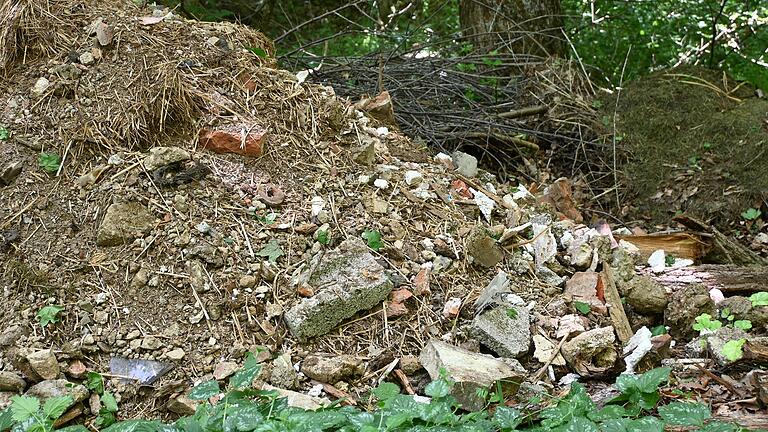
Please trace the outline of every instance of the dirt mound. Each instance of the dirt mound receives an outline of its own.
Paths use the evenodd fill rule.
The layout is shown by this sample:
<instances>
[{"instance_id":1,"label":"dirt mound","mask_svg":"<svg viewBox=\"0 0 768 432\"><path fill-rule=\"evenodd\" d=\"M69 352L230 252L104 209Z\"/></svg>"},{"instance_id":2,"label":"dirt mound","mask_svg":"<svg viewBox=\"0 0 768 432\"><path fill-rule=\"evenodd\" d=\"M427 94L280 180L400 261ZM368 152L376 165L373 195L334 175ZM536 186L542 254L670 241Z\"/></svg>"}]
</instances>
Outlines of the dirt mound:
<instances>
[{"instance_id":1,"label":"dirt mound","mask_svg":"<svg viewBox=\"0 0 768 432\"><path fill-rule=\"evenodd\" d=\"M629 154L625 170L625 183L639 211L635 213L655 223L666 224L675 213L686 212L722 226L741 219L740 214L750 207L759 208L764 205L768 188L768 146L768 100L755 97L754 91L719 72L696 67L686 67L656 73L628 84L619 98L617 131L622 140L620 144Z\"/></svg>"}]
</instances>

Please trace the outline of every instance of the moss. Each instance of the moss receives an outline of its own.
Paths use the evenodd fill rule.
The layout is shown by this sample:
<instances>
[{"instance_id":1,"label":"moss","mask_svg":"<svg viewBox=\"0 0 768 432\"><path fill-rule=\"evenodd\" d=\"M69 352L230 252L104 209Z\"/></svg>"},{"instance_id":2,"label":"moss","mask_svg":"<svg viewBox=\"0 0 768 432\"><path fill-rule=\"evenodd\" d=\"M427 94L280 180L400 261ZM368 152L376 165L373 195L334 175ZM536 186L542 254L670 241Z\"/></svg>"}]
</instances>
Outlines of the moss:
<instances>
[{"instance_id":1,"label":"moss","mask_svg":"<svg viewBox=\"0 0 768 432\"><path fill-rule=\"evenodd\" d=\"M753 97L754 91L731 80L720 72L696 67L686 67L656 73L633 82L626 86L619 99L617 130L628 159L624 169L625 184L643 216L649 216L654 222L663 223L678 211L684 211L705 219L723 222L739 218L740 213L755 203L768 186L768 130L764 123L768 109L768 101ZM658 191L666 194L660 199L651 199Z\"/></svg>"}]
</instances>

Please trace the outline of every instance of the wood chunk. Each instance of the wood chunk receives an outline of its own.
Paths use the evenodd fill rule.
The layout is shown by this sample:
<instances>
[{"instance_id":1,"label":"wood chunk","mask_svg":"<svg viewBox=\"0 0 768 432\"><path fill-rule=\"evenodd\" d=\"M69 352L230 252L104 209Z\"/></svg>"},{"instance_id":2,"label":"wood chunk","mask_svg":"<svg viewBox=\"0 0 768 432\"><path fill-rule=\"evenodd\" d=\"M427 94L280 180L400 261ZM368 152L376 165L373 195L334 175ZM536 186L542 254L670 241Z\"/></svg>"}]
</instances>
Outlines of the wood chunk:
<instances>
[{"instance_id":1,"label":"wood chunk","mask_svg":"<svg viewBox=\"0 0 768 432\"><path fill-rule=\"evenodd\" d=\"M641 256L645 261L655 251L661 249L677 258L686 258L694 260L699 260L705 255L708 249L707 242L700 236L694 234L679 232L681 233L616 236L616 240L624 240L636 246L640 251Z\"/></svg>"},{"instance_id":2,"label":"wood chunk","mask_svg":"<svg viewBox=\"0 0 768 432\"><path fill-rule=\"evenodd\" d=\"M601 277L603 282L605 299L609 314L614 328L620 341L625 344L630 340L634 333L628 320L622 304L620 295L616 286L613 270L610 266L606 265L601 273Z\"/></svg>"},{"instance_id":3,"label":"wood chunk","mask_svg":"<svg viewBox=\"0 0 768 432\"><path fill-rule=\"evenodd\" d=\"M730 294L741 293L753 293L763 291L768 291L768 267L723 265L702 265L666 270L661 273L656 274L645 269L640 272L669 290L678 290L693 284L702 284L708 289L718 289L724 293Z\"/></svg>"}]
</instances>

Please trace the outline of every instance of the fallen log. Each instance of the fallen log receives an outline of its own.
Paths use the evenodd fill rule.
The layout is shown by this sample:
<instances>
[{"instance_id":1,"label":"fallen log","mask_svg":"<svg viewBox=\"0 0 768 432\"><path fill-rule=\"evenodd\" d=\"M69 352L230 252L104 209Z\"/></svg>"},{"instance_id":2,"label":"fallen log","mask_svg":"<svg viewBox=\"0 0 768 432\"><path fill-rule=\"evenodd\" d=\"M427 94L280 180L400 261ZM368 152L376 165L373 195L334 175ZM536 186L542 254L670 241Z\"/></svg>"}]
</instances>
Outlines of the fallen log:
<instances>
[{"instance_id":1,"label":"fallen log","mask_svg":"<svg viewBox=\"0 0 768 432\"><path fill-rule=\"evenodd\" d=\"M641 269L636 273L649 277L659 284L670 290L677 290L692 284L702 284L710 290L716 288L727 294L752 293L763 291L768 291L768 266L703 265L665 270L660 273L655 273L649 269Z\"/></svg>"}]
</instances>

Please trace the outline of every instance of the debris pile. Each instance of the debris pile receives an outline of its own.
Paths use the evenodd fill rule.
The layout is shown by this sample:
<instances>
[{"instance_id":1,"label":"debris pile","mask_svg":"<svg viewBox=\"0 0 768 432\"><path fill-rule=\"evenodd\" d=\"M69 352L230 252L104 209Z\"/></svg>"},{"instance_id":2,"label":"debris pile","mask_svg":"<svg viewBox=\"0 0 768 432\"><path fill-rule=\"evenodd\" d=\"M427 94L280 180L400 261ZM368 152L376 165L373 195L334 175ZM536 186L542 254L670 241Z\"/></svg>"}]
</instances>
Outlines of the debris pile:
<instances>
[{"instance_id":1,"label":"debris pile","mask_svg":"<svg viewBox=\"0 0 768 432\"><path fill-rule=\"evenodd\" d=\"M10 84L0 92L0 122L11 133L0 141L0 166L5 172L0 203L2 314L0 318L0 409L21 391L44 398L64 393L73 395L68 422L97 411L92 388L80 385L90 371L105 374L107 386L121 398L121 416L137 413L156 400L155 408L182 416L195 410L187 391L196 382L233 379L245 358L265 365L256 385L278 390L297 406L317 407L335 398L354 405L376 384L390 379L415 396L443 370L458 383L455 396L468 408L481 406L477 391L502 380L508 393L554 390L576 379L591 379L644 370L664 362L692 377L691 363L674 357L683 347L700 357L708 351L720 366L740 361L722 347L738 340L745 360L765 355L763 339L768 301L759 291L749 298L733 296L718 278L666 258L651 267L628 229L585 224L566 178L547 186L504 183L478 167L476 157L460 152L430 156L392 126L377 102L371 111L335 96L334 89L304 82L302 76L271 68L272 46L253 31L229 24L213 25L182 20L163 8L141 9L127 2L100 2L79 7L63 0L51 3L46 13L72 20L55 39L25 32L37 15L5 8L18 40L36 48L29 57L4 55ZM657 280L676 271L696 271L702 282L679 287ZM715 400L726 397L715 383L694 381L689 388ZM745 380L739 389L754 392L763 380ZM718 317L731 324L714 329ZM51 69L73 71L65 77Z\"/></svg>"}]
</instances>

